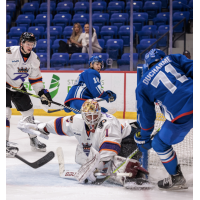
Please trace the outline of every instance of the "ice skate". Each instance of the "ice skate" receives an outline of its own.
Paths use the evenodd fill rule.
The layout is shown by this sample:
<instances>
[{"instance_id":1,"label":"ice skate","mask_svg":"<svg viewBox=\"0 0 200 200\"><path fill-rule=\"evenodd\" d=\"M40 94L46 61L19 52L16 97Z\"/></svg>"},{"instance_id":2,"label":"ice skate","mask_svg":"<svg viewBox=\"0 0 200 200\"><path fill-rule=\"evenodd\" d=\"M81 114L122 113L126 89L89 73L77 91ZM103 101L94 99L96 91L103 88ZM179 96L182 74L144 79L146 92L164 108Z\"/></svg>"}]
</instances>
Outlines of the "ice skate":
<instances>
[{"instance_id":1,"label":"ice skate","mask_svg":"<svg viewBox=\"0 0 200 200\"><path fill-rule=\"evenodd\" d=\"M177 174L173 175L170 175L169 177L162 180L158 182L158 187L161 189L188 189L188 187L186 183L186 181L181 171L180 165L178 165L177 168Z\"/></svg>"},{"instance_id":2,"label":"ice skate","mask_svg":"<svg viewBox=\"0 0 200 200\"><path fill-rule=\"evenodd\" d=\"M32 148L32 151L35 151L46 152L46 145L45 144L40 142L37 138L38 137L33 137L35 138L30 138L30 144Z\"/></svg>"},{"instance_id":3,"label":"ice skate","mask_svg":"<svg viewBox=\"0 0 200 200\"><path fill-rule=\"evenodd\" d=\"M13 158L16 153L17 155L17 153L19 150L17 147L13 146L6 140L6 157L8 157Z\"/></svg>"}]
</instances>

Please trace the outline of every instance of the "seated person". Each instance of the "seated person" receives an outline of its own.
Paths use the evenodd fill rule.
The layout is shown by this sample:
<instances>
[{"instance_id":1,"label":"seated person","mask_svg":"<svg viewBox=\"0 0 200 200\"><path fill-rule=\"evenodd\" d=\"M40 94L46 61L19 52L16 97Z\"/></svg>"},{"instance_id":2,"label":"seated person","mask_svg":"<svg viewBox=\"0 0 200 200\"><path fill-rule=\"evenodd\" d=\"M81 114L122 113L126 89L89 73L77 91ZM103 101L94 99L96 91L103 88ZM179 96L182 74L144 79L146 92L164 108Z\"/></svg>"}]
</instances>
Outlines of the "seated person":
<instances>
[{"instance_id":1,"label":"seated person","mask_svg":"<svg viewBox=\"0 0 200 200\"><path fill-rule=\"evenodd\" d=\"M81 41L82 45L82 53L89 53L89 25L87 22L84 26L85 33L82 33L79 38L78 41ZM96 31L93 27L92 30L92 54L95 53L101 53L102 51L102 49L100 45L99 44L97 37Z\"/></svg>"},{"instance_id":2,"label":"seated person","mask_svg":"<svg viewBox=\"0 0 200 200\"><path fill-rule=\"evenodd\" d=\"M61 53L68 53L69 55L75 53L81 53L82 51L82 46L81 42L78 42L79 39L82 32L82 28L80 24L79 23L75 23L73 27L73 31L71 36L67 41L67 43L65 43L65 42L61 40L59 41L60 47L58 48L58 52Z\"/></svg>"}]
</instances>

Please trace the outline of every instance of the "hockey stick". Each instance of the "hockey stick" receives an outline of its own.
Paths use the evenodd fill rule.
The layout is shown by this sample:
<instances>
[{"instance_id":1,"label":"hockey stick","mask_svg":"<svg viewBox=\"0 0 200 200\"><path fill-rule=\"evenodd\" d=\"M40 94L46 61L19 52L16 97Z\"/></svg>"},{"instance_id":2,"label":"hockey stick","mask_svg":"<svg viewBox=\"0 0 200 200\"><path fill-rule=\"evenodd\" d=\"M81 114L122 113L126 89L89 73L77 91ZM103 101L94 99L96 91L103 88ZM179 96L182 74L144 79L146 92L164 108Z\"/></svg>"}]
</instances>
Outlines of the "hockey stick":
<instances>
[{"instance_id":1,"label":"hockey stick","mask_svg":"<svg viewBox=\"0 0 200 200\"><path fill-rule=\"evenodd\" d=\"M16 154L11 151L8 151L8 153L11 153L9 154L17 158L26 164L35 169L36 169L44 165L50 161L55 157L55 155L53 151L51 151L48 153L43 157L36 161L32 163L29 162L20 156Z\"/></svg>"},{"instance_id":2,"label":"hockey stick","mask_svg":"<svg viewBox=\"0 0 200 200\"><path fill-rule=\"evenodd\" d=\"M40 104L40 105L43 110L48 113L52 113L64 110L63 108L61 109L55 109L51 110L47 108L41 103Z\"/></svg>"},{"instance_id":3,"label":"hockey stick","mask_svg":"<svg viewBox=\"0 0 200 200\"><path fill-rule=\"evenodd\" d=\"M59 173L60 177L70 179L74 179L74 177L77 172L75 171L69 171L65 170L65 166L63 165L65 165L63 152L61 147L58 147L56 151L58 159L59 167ZM131 177L132 175L132 173L102 173L98 172L93 175L98 176L122 176Z\"/></svg>"},{"instance_id":4,"label":"hockey stick","mask_svg":"<svg viewBox=\"0 0 200 200\"><path fill-rule=\"evenodd\" d=\"M12 89L19 92L33 97L38 98L42 100L43 98L40 97L40 96L29 93L26 91L11 87ZM56 105L61 106L61 107L69 109L76 112L80 113L80 111L78 110L64 105L54 101L50 102ZM6 88L10 89L7 87L6 87Z\"/></svg>"}]
</instances>

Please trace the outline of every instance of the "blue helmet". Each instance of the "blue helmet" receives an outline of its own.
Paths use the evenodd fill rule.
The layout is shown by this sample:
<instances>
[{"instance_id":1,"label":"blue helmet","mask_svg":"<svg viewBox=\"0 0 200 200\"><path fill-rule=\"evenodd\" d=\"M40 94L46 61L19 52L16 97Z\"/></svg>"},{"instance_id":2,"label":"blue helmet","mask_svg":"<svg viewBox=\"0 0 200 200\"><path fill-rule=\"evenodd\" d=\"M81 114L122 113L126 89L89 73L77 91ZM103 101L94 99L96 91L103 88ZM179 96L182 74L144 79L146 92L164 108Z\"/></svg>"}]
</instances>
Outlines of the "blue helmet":
<instances>
[{"instance_id":1,"label":"blue helmet","mask_svg":"<svg viewBox=\"0 0 200 200\"><path fill-rule=\"evenodd\" d=\"M165 57L165 53L162 51L158 49L152 49L147 53L145 55L145 63L149 69L150 64L154 62L159 61L160 59Z\"/></svg>"},{"instance_id":2,"label":"blue helmet","mask_svg":"<svg viewBox=\"0 0 200 200\"><path fill-rule=\"evenodd\" d=\"M101 69L102 68L104 68L104 64L102 60L99 56L92 56L89 60L88 64L89 62L89 67L91 62L92 64L96 62L100 62L102 65Z\"/></svg>"}]
</instances>

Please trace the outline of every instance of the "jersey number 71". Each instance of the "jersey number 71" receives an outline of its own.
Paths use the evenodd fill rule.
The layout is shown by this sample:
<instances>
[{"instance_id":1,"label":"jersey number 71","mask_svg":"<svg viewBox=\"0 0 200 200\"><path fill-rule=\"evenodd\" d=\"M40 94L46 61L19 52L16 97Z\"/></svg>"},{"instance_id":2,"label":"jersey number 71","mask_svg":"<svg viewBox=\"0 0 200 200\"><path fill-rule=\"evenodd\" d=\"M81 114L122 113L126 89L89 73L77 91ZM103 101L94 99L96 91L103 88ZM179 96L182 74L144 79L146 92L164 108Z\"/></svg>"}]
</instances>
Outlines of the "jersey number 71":
<instances>
[{"instance_id":1,"label":"jersey number 71","mask_svg":"<svg viewBox=\"0 0 200 200\"><path fill-rule=\"evenodd\" d=\"M152 85L156 88L157 88L160 83L160 81L164 84L167 89L173 94L177 88L169 79L164 72L160 71L155 77L152 81L151 84ZM167 73L171 73L176 79L182 83L188 80L188 78L184 75L182 75L176 71L176 69L170 64L169 64L165 66L165 70Z\"/></svg>"}]
</instances>

